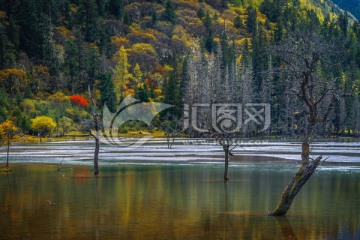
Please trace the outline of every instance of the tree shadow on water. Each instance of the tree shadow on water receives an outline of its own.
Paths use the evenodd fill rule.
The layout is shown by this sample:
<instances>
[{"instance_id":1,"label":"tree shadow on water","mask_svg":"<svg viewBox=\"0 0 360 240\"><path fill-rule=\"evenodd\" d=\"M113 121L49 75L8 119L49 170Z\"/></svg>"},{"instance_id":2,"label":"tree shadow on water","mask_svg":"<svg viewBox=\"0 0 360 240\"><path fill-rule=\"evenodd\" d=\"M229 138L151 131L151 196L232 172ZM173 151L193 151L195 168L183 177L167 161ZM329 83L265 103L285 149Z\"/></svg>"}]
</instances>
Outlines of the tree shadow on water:
<instances>
[{"instance_id":1,"label":"tree shadow on water","mask_svg":"<svg viewBox=\"0 0 360 240\"><path fill-rule=\"evenodd\" d=\"M288 240L296 240L298 239L295 234L290 222L289 222L288 218L284 216L285 217L274 217L274 219L276 222L279 228L281 235L281 239Z\"/></svg>"}]
</instances>

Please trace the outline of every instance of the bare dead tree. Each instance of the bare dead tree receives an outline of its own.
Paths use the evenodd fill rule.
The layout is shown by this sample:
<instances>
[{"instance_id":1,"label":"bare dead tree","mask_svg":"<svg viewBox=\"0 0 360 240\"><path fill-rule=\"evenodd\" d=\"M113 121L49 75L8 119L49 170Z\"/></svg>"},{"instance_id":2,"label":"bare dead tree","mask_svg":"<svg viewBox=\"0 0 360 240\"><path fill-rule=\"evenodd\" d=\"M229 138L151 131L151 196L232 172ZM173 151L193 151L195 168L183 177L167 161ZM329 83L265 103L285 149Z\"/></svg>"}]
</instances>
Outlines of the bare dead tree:
<instances>
[{"instance_id":1,"label":"bare dead tree","mask_svg":"<svg viewBox=\"0 0 360 240\"><path fill-rule=\"evenodd\" d=\"M173 144L174 144L176 138L180 135L181 131L181 125L182 121L176 117L170 114L166 114L165 118L161 125L161 129L165 132L165 134L167 141L167 146L170 150L171 149Z\"/></svg>"},{"instance_id":2,"label":"bare dead tree","mask_svg":"<svg viewBox=\"0 0 360 240\"><path fill-rule=\"evenodd\" d=\"M94 161L94 174L96 177L99 173L99 168L98 163L100 144L100 139L99 141L100 133L99 135L100 127L100 112L99 114L96 110L96 103L91 92L90 86L88 86L88 89L91 102L92 102L93 108L92 114L94 127L95 132L95 136L94 134L90 132L95 141Z\"/></svg>"},{"instance_id":3,"label":"bare dead tree","mask_svg":"<svg viewBox=\"0 0 360 240\"><path fill-rule=\"evenodd\" d=\"M336 94L335 87L335 78L324 79L320 73L325 64L330 64L329 57L333 52L335 48L330 44L312 33L298 33L288 37L282 44L272 48L275 54L280 57L282 64L282 71L286 72L288 79L291 83L290 92L299 99L303 106L306 119L303 139L302 144L301 163L300 167L282 193L280 201L274 211L268 215L277 216L284 216L290 208L295 197L315 171L320 164L323 157L319 156L314 159L310 157L310 147L311 141L316 125L327 120L335 105L339 98ZM323 101L328 98L330 101Z\"/></svg>"},{"instance_id":4,"label":"bare dead tree","mask_svg":"<svg viewBox=\"0 0 360 240\"><path fill-rule=\"evenodd\" d=\"M231 152L237 147L236 139L235 135L231 134L223 133L213 133L212 136L218 143L218 144L222 146L224 153L224 181L228 181L230 179L229 176L228 169L229 165L230 157L235 155Z\"/></svg>"}]
</instances>

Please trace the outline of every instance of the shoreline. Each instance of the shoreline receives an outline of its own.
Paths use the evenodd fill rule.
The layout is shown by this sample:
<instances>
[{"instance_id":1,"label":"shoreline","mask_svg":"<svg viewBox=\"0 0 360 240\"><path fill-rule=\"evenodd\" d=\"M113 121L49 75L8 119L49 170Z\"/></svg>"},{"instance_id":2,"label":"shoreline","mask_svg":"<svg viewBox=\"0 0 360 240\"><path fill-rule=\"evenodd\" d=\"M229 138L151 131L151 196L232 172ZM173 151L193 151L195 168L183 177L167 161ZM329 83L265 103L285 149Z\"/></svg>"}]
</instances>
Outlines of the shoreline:
<instances>
[{"instance_id":1,"label":"shoreline","mask_svg":"<svg viewBox=\"0 0 360 240\"><path fill-rule=\"evenodd\" d=\"M89 135L84 134L80 135L73 136L55 137L43 137L41 141L38 136L27 135L20 137L16 137L12 143L12 145L27 144L33 144L56 143L79 142L93 141L93 137ZM267 136L259 136L257 137L246 137L238 138L237 141L248 143L260 141L277 142L301 142L301 137L289 137ZM355 142L360 142L360 137L346 136L341 136L337 137L324 137L314 138L313 143L321 142L348 143ZM217 143L213 138L196 138L184 137L180 137L175 139L175 141L188 141L191 145L191 142L197 143L196 142L205 144L208 143ZM140 139L143 137L148 136L147 134L140 134L136 135L123 135L118 138L126 141L130 141ZM150 142L153 141L164 141L166 144L166 136L159 136L158 134L154 137L150 134L151 138Z\"/></svg>"},{"instance_id":2,"label":"shoreline","mask_svg":"<svg viewBox=\"0 0 360 240\"><path fill-rule=\"evenodd\" d=\"M126 164L222 164L224 160L222 147L216 144L204 144L205 139L196 139L201 144L188 144L190 139L184 138L178 138L171 149L167 148L166 140L157 138L135 148L121 147L102 144L100 148L99 163L105 166L110 166ZM10 150L10 163L23 164L42 164L59 165L60 163L75 166L93 165L92 164L94 146L92 140L78 140L74 141L46 142L34 144L14 144ZM301 151L301 146L300 142L276 141L267 141L260 144L254 143L250 143L244 144L232 151L235 156L231 157L230 164L239 165L248 163L252 164L287 163L296 165L300 163ZM355 166L360 165L360 142L315 142L312 147L313 157L321 155L325 158L330 157L323 165ZM2 147L0 150L0 164L4 164L6 157L6 148ZM130 145L135 141L129 141Z\"/></svg>"},{"instance_id":3,"label":"shoreline","mask_svg":"<svg viewBox=\"0 0 360 240\"><path fill-rule=\"evenodd\" d=\"M192 161L171 161L155 160L151 161L145 160L121 161L111 162L113 163L99 161L99 167L115 167L135 165L170 166L187 166L206 165L211 166L218 165L223 166L224 162L219 158L219 161L194 160ZM274 165L280 165L284 164L288 166L292 166L297 167L301 164L301 160L291 160L278 158L274 157L266 158L259 156L251 156L245 160L240 160L238 159L229 161L230 166L257 165L261 166ZM60 165L59 163L49 162L20 162L16 161L12 163L10 159L9 166L10 170L14 166L32 166L55 167L65 168L78 167L92 167L93 163L68 163ZM324 161L320 166L347 166L360 167L360 162L328 162ZM6 162L0 162L0 169L4 169ZM249 156L239 156L236 158L245 158Z\"/></svg>"}]
</instances>

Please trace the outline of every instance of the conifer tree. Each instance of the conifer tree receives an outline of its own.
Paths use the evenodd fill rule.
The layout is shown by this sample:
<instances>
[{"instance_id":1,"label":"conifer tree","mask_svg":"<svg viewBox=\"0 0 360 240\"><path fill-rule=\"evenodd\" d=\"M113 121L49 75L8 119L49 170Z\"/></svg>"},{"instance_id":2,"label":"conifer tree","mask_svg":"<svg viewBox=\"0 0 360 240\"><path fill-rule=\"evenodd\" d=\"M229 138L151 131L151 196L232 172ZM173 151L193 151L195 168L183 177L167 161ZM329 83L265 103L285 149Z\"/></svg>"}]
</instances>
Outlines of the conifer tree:
<instances>
[{"instance_id":1,"label":"conifer tree","mask_svg":"<svg viewBox=\"0 0 360 240\"><path fill-rule=\"evenodd\" d=\"M242 25L242 21L239 15L237 16L236 17L234 21L234 26L239 29L239 27L240 29Z\"/></svg>"},{"instance_id":2,"label":"conifer tree","mask_svg":"<svg viewBox=\"0 0 360 240\"><path fill-rule=\"evenodd\" d=\"M109 10L112 15L113 15L118 19L124 17L124 4L123 0L110 0L109 3Z\"/></svg>"},{"instance_id":3,"label":"conifer tree","mask_svg":"<svg viewBox=\"0 0 360 240\"><path fill-rule=\"evenodd\" d=\"M101 106L103 106L105 104L111 112L115 112L117 107L116 95L114 89L114 83L111 78L111 76L109 73L105 73L99 76L99 88L101 93L100 102Z\"/></svg>"},{"instance_id":4,"label":"conifer tree","mask_svg":"<svg viewBox=\"0 0 360 240\"><path fill-rule=\"evenodd\" d=\"M65 59L64 63L67 74L70 76L68 88L69 86L72 93L73 94L75 94L76 78L78 77L79 73L79 64L78 60L79 50L77 46L74 42L70 41L66 41L68 42L65 42Z\"/></svg>"},{"instance_id":5,"label":"conifer tree","mask_svg":"<svg viewBox=\"0 0 360 240\"><path fill-rule=\"evenodd\" d=\"M127 80L131 77L131 75L128 70L129 70L128 55L123 45L118 51L115 56L115 60L116 64L114 71L113 80L114 80L115 90L117 97L117 101L121 101L122 97L126 97L123 95L126 88L125 84Z\"/></svg>"},{"instance_id":6,"label":"conifer tree","mask_svg":"<svg viewBox=\"0 0 360 240\"><path fill-rule=\"evenodd\" d=\"M208 13L207 11L204 21L204 25L206 29L206 34L204 42L205 49L210 53L214 51L215 44L214 39L213 31L212 20L210 17L209 11Z\"/></svg>"},{"instance_id":7,"label":"conifer tree","mask_svg":"<svg viewBox=\"0 0 360 240\"><path fill-rule=\"evenodd\" d=\"M162 20L164 21L168 21L174 23L172 24L176 24L178 20L176 14L174 6L172 0L168 0L166 1L165 10L162 16Z\"/></svg>"},{"instance_id":8,"label":"conifer tree","mask_svg":"<svg viewBox=\"0 0 360 240\"><path fill-rule=\"evenodd\" d=\"M137 63L136 62L133 72L133 77L135 80L137 84L141 82L143 75L143 73L142 73L140 65Z\"/></svg>"},{"instance_id":9,"label":"conifer tree","mask_svg":"<svg viewBox=\"0 0 360 240\"><path fill-rule=\"evenodd\" d=\"M256 9L255 9L251 6L247 8L248 13L247 22L247 28L248 32L252 34L256 34L257 30L257 16Z\"/></svg>"}]
</instances>

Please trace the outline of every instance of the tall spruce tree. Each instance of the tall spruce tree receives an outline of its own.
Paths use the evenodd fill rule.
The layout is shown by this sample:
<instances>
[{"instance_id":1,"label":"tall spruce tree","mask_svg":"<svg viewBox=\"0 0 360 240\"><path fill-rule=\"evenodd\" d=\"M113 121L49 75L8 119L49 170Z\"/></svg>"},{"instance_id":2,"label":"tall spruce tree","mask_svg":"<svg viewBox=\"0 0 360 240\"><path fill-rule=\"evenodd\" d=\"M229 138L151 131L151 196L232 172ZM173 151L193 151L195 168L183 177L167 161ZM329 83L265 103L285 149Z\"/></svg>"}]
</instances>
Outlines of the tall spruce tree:
<instances>
[{"instance_id":1,"label":"tall spruce tree","mask_svg":"<svg viewBox=\"0 0 360 240\"><path fill-rule=\"evenodd\" d=\"M117 104L115 90L114 82L112 81L111 74L109 73L104 73L99 76L99 82L98 87L100 91L101 94L100 99L100 107L104 106L105 103L106 105L111 112L115 112L117 107Z\"/></svg>"},{"instance_id":2,"label":"tall spruce tree","mask_svg":"<svg viewBox=\"0 0 360 240\"><path fill-rule=\"evenodd\" d=\"M204 41L204 45L206 50L211 53L212 52L214 51L215 45L213 29L213 25L212 20L210 16L209 12L207 12L204 20L203 23L205 27L206 31L206 33Z\"/></svg>"},{"instance_id":3,"label":"tall spruce tree","mask_svg":"<svg viewBox=\"0 0 360 240\"><path fill-rule=\"evenodd\" d=\"M168 21L174 23L172 24L176 24L178 20L177 17L173 2L172 0L167 0L165 6L165 10L162 15L162 17L161 17L163 21Z\"/></svg>"}]
</instances>

